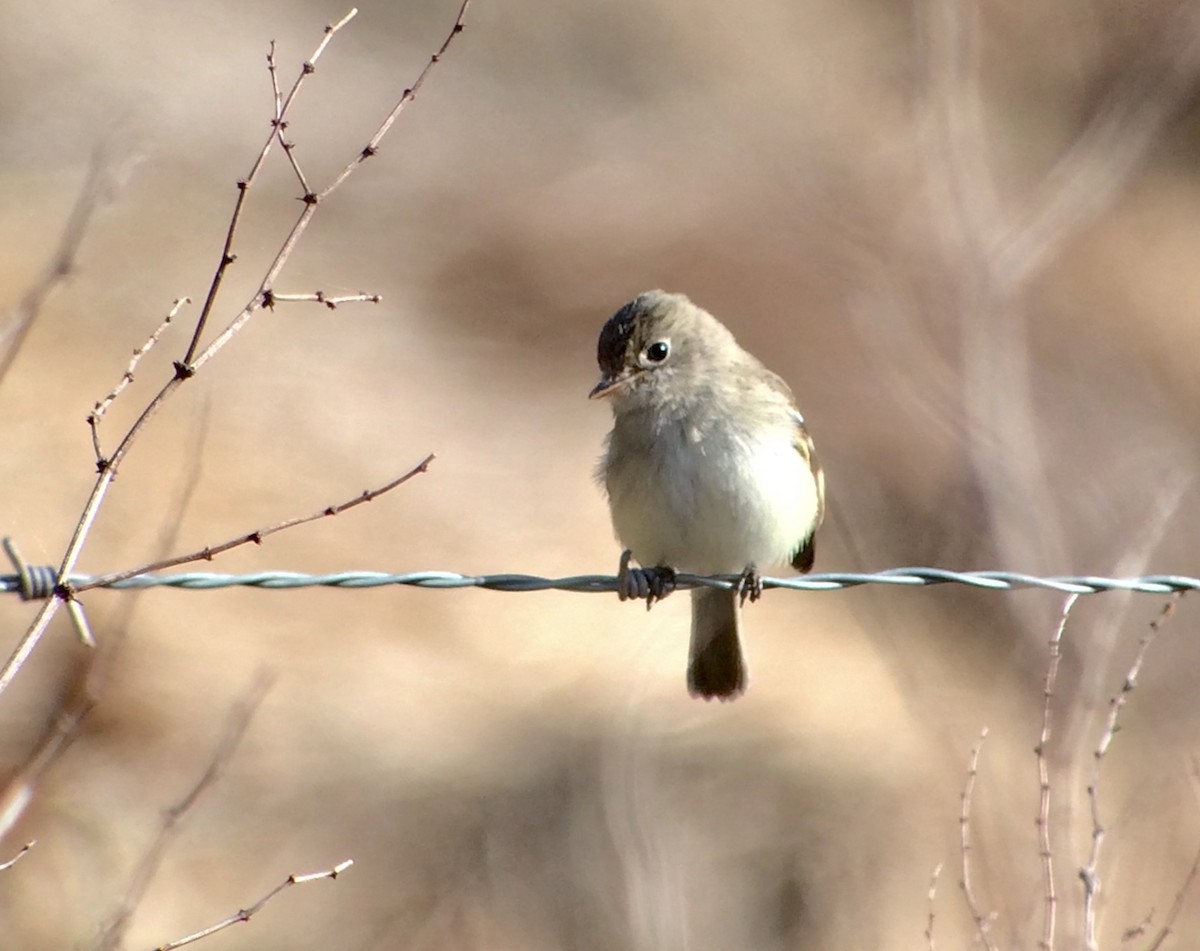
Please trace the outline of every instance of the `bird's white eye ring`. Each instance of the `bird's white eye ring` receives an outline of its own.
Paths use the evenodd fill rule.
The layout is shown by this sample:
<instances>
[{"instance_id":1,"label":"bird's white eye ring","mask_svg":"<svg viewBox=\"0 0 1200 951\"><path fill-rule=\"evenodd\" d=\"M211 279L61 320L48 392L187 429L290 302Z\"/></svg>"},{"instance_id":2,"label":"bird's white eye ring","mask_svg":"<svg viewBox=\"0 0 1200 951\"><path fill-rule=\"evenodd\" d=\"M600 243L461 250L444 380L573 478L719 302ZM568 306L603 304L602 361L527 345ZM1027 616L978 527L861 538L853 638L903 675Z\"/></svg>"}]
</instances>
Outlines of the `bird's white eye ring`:
<instances>
[{"instance_id":1,"label":"bird's white eye ring","mask_svg":"<svg viewBox=\"0 0 1200 951\"><path fill-rule=\"evenodd\" d=\"M646 347L643 353L643 362L648 365L657 365L662 363L666 360L670 353L670 340L663 339L655 342Z\"/></svg>"}]
</instances>

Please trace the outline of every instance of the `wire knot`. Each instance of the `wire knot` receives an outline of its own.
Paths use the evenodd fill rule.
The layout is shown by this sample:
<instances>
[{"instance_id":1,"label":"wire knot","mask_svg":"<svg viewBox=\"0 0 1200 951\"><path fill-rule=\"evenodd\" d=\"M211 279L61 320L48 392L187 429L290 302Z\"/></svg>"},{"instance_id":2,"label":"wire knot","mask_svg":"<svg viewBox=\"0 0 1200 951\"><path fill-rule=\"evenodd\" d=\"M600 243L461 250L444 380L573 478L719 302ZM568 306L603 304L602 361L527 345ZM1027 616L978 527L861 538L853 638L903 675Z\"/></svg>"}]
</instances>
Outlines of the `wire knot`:
<instances>
[{"instance_id":1,"label":"wire knot","mask_svg":"<svg viewBox=\"0 0 1200 951\"><path fill-rule=\"evenodd\" d=\"M13 565L18 583L17 590L23 601L44 600L53 595L59 582L57 569L52 566L32 566L27 564L19 552L13 539L5 537L2 542L4 550Z\"/></svg>"}]
</instances>

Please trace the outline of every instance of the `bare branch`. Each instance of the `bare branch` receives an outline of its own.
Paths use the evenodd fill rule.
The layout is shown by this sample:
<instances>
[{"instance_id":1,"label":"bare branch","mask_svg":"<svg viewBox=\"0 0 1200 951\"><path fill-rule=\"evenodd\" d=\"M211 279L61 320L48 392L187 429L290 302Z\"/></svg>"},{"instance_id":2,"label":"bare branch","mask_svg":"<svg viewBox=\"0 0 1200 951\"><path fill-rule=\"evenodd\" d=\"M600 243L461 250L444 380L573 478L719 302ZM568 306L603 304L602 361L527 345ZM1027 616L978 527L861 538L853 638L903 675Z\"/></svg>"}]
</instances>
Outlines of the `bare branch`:
<instances>
[{"instance_id":1,"label":"bare branch","mask_svg":"<svg viewBox=\"0 0 1200 951\"><path fill-rule=\"evenodd\" d=\"M935 913L935 900L938 881L942 868L942 863L938 863L933 870L927 894L928 908L927 921L925 933L927 951L935 951L934 933Z\"/></svg>"},{"instance_id":2,"label":"bare branch","mask_svg":"<svg viewBox=\"0 0 1200 951\"><path fill-rule=\"evenodd\" d=\"M311 195L311 190L305 177L294 156L294 144L286 140L284 132L287 127L287 122L283 114L283 101L279 85L275 57L275 41L271 40L267 57L269 77L271 81L274 104L274 117L272 121L276 133L276 137L288 160L300 184L304 195ZM356 11L352 11L349 16L353 16Z\"/></svg>"},{"instance_id":3,"label":"bare branch","mask_svg":"<svg viewBox=\"0 0 1200 951\"><path fill-rule=\"evenodd\" d=\"M978 770L978 763L983 744L988 734L988 729L984 726L971 752L970 763L966 782L961 795L960 834L961 875L959 884L976 928L977 935L988 951L997 951L997 947L990 933L991 916L986 916L981 912L973 890L970 874L970 811L973 792Z\"/></svg>"},{"instance_id":4,"label":"bare branch","mask_svg":"<svg viewBox=\"0 0 1200 951\"><path fill-rule=\"evenodd\" d=\"M1050 832L1051 787L1046 750L1051 738L1052 704L1061 654L1061 644L1068 618L1078 598L1078 594L1071 594L1065 601L1059 622L1049 643L1049 658L1044 680L1043 715L1041 733L1035 751L1037 759L1040 795L1039 810L1036 822L1039 834L1039 851L1042 862L1044 894L1046 903L1042 937L1038 946L1048 951L1053 948L1056 920L1057 897L1055 887Z\"/></svg>"},{"instance_id":5,"label":"bare branch","mask_svg":"<svg viewBox=\"0 0 1200 951\"><path fill-rule=\"evenodd\" d=\"M1122 944L1143 936L1152 925L1155 912L1152 907L1139 923L1124 930L1121 937Z\"/></svg>"},{"instance_id":6,"label":"bare branch","mask_svg":"<svg viewBox=\"0 0 1200 951\"><path fill-rule=\"evenodd\" d=\"M1091 850L1087 864L1078 871L1084 888L1083 916L1084 932L1084 947L1089 951L1098 951L1099 946L1096 934L1096 903L1100 888L1098 868L1102 845L1106 831L1101 821L1099 799L1102 762L1118 730L1119 717L1129 695L1136 687L1138 678L1149 648L1168 619L1172 616L1181 597L1181 592L1168 600L1158 616L1150 624L1141 638L1133 661L1126 675L1119 693L1111 698L1104 731L1093 754L1093 765L1091 781L1087 789L1092 821Z\"/></svg>"},{"instance_id":7,"label":"bare branch","mask_svg":"<svg viewBox=\"0 0 1200 951\"><path fill-rule=\"evenodd\" d=\"M323 37L311 56L302 66L297 77L283 102L279 101L277 80L273 69L270 74L275 95L274 112L270 133L259 152L248 175L237 183L238 193L227 230L221 255L184 358L180 362L185 366L191 366L200 345L200 341L227 269L237 259L232 248L247 194L252 186L285 122L288 111L295 100L305 79L314 72L316 63L336 33L358 13L356 7L335 24L326 26ZM269 59L269 70L274 60Z\"/></svg>"},{"instance_id":8,"label":"bare branch","mask_svg":"<svg viewBox=\"0 0 1200 951\"><path fill-rule=\"evenodd\" d=\"M357 157L350 162L322 192L317 196L318 200L323 200L345 181L361 163L378 153L380 143L406 106L415 99L431 70L447 51L455 37L465 29L465 16L471 0L463 0L454 24L439 49L431 57L410 88L405 89L395 106Z\"/></svg>"},{"instance_id":9,"label":"bare branch","mask_svg":"<svg viewBox=\"0 0 1200 951\"><path fill-rule=\"evenodd\" d=\"M327 870L298 876L291 875L281 883L248 908L243 909L212 925L192 934L157 947L154 951L171 951L193 943L238 923L247 922L278 894L290 887L324 879L336 880L340 875L353 865L353 859L348 859Z\"/></svg>"},{"instance_id":10,"label":"bare branch","mask_svg":"<svg viewBox=\"0 0 1200 951\"><path fill-rule=\"evenodd\" d=\"M261 544L266 537L291 528L327 517L333 517L357 506L371 501L403 484L418 475L426 472L428 467L435 458L434 454L430 454L407 472L378 488L364 491L351 499L324 508L307 516L291 518L267 527L254 530L221 543L182 555L170 557L131 569L97 576L73 589L76 593L110 585L128 578L193 562L211 560L218 555L247 544Z\"/></svg>"},{"instance_id":11,"label":"bare branch","mask_svg":"<svg viewBox=\"0 0 1200 951\"><path fill-rule=\"evenodd\" d=\"M330 309L336 309L340 304L357 302L378 303L382 300L380 295L361 292L354 294L335 296L326 294L319 290L309 294L280 294L272 291L268 291L264 300L264 306L271 308L277 303L306 302L313 302L323 304Z\"/></svg>"},{"instance_id":12,"label":"bare branch","mask_svg":"<svg viewBox=\"0 0 1200 951\"><path fill-rule=\"evenodd\" d=\"M184 305L190 303L190 298L185 296L175 300L173 305L160 324L140 347L134 350L131 358L121 378L105 397L95 404L92 412L87 419L92 435L93 445L98 465L103 465L105 461L99 440L98 427L104 415L122 392L133 381L136 368L142 357L153 348Z\"/></svg>"},{"instance_id":13,"label":"bare branch","mask_svg":"<svg viewBox=\"0 0 1200 951\"><path fill-rule=\"evenodd\" d=\"M0 872L5 871L11 868L36 845L36 840L31 840L22 846L20 850L11 858L1 863L0 864Z\"/></svg>"},{"instance_id":14,"label":"bare branch","mask_svg":"<svg viewBox=\"0 0 1200 951\"><path fill-rule=\"evenodd\" d=\"M440 61L454 39L465 27L464 18L470 0L464 0L454 24L440 47L423 69L412 86L405 90L397 104L359 154L320 192L305 191L303 209L266 272L254 296L224 330L202 351L197 354L199 332L194 338L184 362L194 372L214 356L262 306L274 283L300 238L307 229L318 206L332 194L368 158L378 153L378 146L407 104L413 100L434 65ZM353 12L328 30L319 53L334 33L353 16ZM286 114L300 83L299 79L282 104L282 115ZM304 67L310 72L316 55ZM244 192L239 195L239 208Z\"/></svg>"},{"instance_id":15,"label":"bare branch","mask_svg":"<svg viewBox=\"0 0 1200 951\"><path fill-rule=\"evenodd\" d=\"M141 432L181 383L195 375L263 305L271 288L314 215L320 198L327 197L346 179L364 156L355 159L319 196L306 194L304 208L268 268L252 298L217 337L199 352L200 341L226 270L234 259L232 247L248 191L277 136L277 125L273 120L271 132L260 151L249 175L238 183L238 194L219 261L183 360L176 362L174 375L153 396L109 457L100 461L99 474L73 532L57 572L59 579L70 578L99 511L122 461ZM61 582L55 596L46 601L0 670L0 695L4 692L35 649L60 607L70 598L70 586ZM338 23L326 27L324 37L300 73L283 102L274 109L275 119L283 121L305 78L315 70L315 63L335 34L355 15L354 9ZM406 101L410 101L432 67L463 28L465 1L446 40L372 139L370 148L372 152Z\"/></svg>"}]
</instances>

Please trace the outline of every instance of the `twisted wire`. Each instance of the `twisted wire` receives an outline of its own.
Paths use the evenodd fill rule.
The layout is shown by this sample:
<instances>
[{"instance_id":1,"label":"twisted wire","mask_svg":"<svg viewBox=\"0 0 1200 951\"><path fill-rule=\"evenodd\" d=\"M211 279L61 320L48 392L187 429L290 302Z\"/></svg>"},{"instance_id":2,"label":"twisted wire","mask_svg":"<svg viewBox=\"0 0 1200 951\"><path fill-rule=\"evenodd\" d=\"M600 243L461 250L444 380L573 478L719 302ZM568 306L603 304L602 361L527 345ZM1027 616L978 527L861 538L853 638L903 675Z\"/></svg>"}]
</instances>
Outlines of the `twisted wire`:
<instances>
[{"instance_id":1,"label":"twisted wire","mask_svg":"<svg viewBox=\"0 0 1200 951\"><path fill-rule=\"evenodd\" d=\"M139 575L102 586L120 590L168 587L201 590L235 587L290 589L322 586L357 589L400 585L436 589L476 588L496 591L521 592L553 590L590 593L617 592L619 579L611 575L581 575L558 578L509 573L482 575L468 575L444 571L423 571L400 573L353 571L317 575L282 571L264 571L244 574L197 572ZM921 587L943 584L960 584L991 590L1044 589L1083 595L1115 590L1151 594L1167 594L1200 589L1200 578L1178 575L1154 575L1120 578L1087 575L1042 577L1002 570L958 571L927 567L901 567L872 572L828 572L788 578L762 578L763 588L815 591L829 591L874 584L907 587ZM676 576L676 588L710 587L730 590L739 583L739 575L700 576L681 573ZM21 574L0 575L0 592L23 592ZM79 574L68 578L71 585L90 584L93 577Z\"/></svg>"}]
</instances>

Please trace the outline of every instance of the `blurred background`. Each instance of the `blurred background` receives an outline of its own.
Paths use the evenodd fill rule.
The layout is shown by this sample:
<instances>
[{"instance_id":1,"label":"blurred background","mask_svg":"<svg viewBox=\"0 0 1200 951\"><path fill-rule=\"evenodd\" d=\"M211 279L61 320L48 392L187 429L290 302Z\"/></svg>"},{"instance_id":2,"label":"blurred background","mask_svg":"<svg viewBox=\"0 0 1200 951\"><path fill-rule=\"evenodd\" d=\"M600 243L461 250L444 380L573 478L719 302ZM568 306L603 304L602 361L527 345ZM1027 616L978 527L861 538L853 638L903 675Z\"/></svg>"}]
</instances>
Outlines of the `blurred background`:
<instances>
[{"instance_id":1,"label":"blurred background","mask_svg":"<svg viewBox=\"0 0 1200 951\"><path fill-rule=\"evenodd\" d=\"M792 384L826 466L832 511L818 542L818 571L910 565L1089 574L1200 573L1196 484L1200 373L1200 12L1174 0L1012 2L972 11L953 1L475 3L461 35L373 158L319 212L274 288L280 293L381 294L381 304L288 304L260 314L158 414L122 468L79 564L83 572L117 571L347 500L437 453L429 472L370 504L220 557L215 570L524 572L554 576L614 572L619 553L593 473L609 411L589 401L598 328L624 301L653 286L687 292ZM770 593L744 618L752 688L732 706L690 701L683 686L689 602L678 596L647 612L608 595L407 590L89 592L83 600L100 648L84 649L62 615L0 701L4 861L32 838L38 844L0 878L5 948L153 947L247 907L284 878L355 859L346 876L287 890L249 921L203 941L206 948L816 949L974 947L976 930L961 891L960 807L972 748L985 725L969 825L974 896L996 946L1031 945L1042 936L1047 892L1035 823L1047 645L1064 608L1058 593L867 587L832 593ZM69 278L56 284L0 384L5 431L0 526L34 563L58 563L95 475L86 417L179 295L203 300L242 178L270 129L269 41L287 84L343 7L303 1L8 3L0 75L0 273L11 349L22 297L44 277L81 191L97 201ZM1196 611L1186 598L1152 645L1100 774L1099 947L1162 928L1200 847ZM1059 941L1078 942L1084 922L1080 877L1094 838L1087 790L1109 706L1164 598L1106 593L1079 601L1065 630L1047 754ZM357 153L454 23L454 3L363 0L301 91L287 131L306 176L319 188ZM296 180L278 148L251 191L212 327L223 327L252 295L300 208ZM108 452L183 354L199 305L189 305L147 358L100 428ZM164 817L198 783L264 669L272 681L224 769L164 837ZM12 595L0 602L6 656L35 611ZM1200 928L1200 887L1190 889L1173 927L1183 937Z\"/></svg>"}]
</instances>

